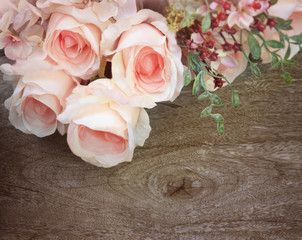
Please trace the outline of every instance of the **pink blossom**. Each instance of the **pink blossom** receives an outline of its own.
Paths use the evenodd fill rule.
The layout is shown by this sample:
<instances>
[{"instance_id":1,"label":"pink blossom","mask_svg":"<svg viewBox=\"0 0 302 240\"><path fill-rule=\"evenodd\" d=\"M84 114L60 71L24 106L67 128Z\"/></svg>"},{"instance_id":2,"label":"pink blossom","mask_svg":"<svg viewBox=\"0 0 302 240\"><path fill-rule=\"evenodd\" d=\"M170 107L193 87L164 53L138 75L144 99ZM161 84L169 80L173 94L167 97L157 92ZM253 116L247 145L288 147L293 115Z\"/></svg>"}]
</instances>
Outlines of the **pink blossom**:
<instances>
[{"instance_id":1,"label":"pink blossom","mask_svg":"<svg viewBox=\"0 0 302 240\"><path fill-rule=\"evenodd\" d=\"M292 30L282 31L289 36L297 35L302 33L302 0L279 0L276 4L269 9L269 14L273 16L280 17L286 19L293 19L291 26L294 28ZM267 28L264 32L263 37L267 40L275 40L279 41L279 34L275 29L271 29ZM264 49L263 49L261 58L263 59L263 63L267 63L271 62L271 55ZM289 58L291 58L298 53L300 49L298 45L291 44L290 49L291 47L291 53ZM277 52L277 53L283 57L285 56L289 44L285 41L285 47Z\"/></svg>"},{"instance_id":2,"label":"pink blossom","mask_svg":"<svg viewBox=\"0 0 302 240\"><path fill-rule=\"evenodd\" d=\"M249 28L250 24L254 21L253 17L265 11L269 6L269 5L268 1L264 1L246 0L239 0L238 2L237 9L231 12L227 20L230 27L236 25L240 28L250 29ZM260 7L256 9L254 4L255 4L261 4L259 5Z\"/></svg>"},{"instance_id":3,"label":"pink blossom","mask_svg":"<svg viewBox=\"0 0 302 240\"><path fill-rule=\"evenodd\" d=\"M9 31L5 32L0 33L0 49L5 49L5 54L9 59L13 60L22 59L26 59L30 53L31 53L32 49L31 45L26 41L18 36L17 36L13 34Z\"/></svg>"},{"instance_id":4,"label":"pink blossom","mask_svg":"<svg viewBox=\"0 0 302 240\"><path fill-rule=\"evenodd\" d=\"M13 21L13 17L14 17L17 11L16 1L6 0L2 0L0 6L0 30L4 32L7 31L10 25Z\"/></svg>"},{"instance_id":5,"label":"pink blossom","mask_svg":"<svg viewBox=\"0 0 302 240\"><path fill-rule=\"evenodd\" d=\"M236 52L238 53L233 53L224 57L220 57L218 62L213 62L211 66L211 67L219 72L221 72L224 77L231 83L241 74L245 71L248 62L242 52ZM207 89L210 91L214 91L218 89L219 88L215 88L214 78L208 75L205 75L205 80ZM223 86L227 85L226 82Z\"/></svg>"},{"instance_id":6,"label":"pink blossom","mask_svg":"<svg viewBox=\"0 0 302 240\"><path fill-rule=\"evenodd\" d=\"M210 41L214 42L216 46L219 46L219 50L216 50L218 57L217 61L208 62L212 69L214 69L221 73L230 83L234 81L241 73L243 73L247 66L248 62L244 55L241 51L235 53L233 50L227 51L222 51L221 46L227 42L228 44L232 45L236 43L232 37L227 34L223 34L224 38L222 38L220 34L214 32L211 36ZM205 75L205 80L206 86L209 91L214 91L218 89L217 87L215 88L214 78L206 74ZM200 33L194 33L190 36L193 42L192 44L201 44L205 41L200 35ZM244 42L243 45L244 48L247 53L249 52L246 42ZM234 36L235 39L239 39L239 32L237 28L237 32ZM242 38L246 40L246 37ZM223 86L227 85L225 83Z\"/></svg>"},{"instance_id":7,"label":"pink blossom","mask_svg":"<svg viewBox=\"0 0 302 240\"><path fill-rule=\"evenodd\" d=\"M130 17L132 15L136 12L136 1L134 0L103 0L100 2L94 2L92 6L93 10L97 15L99 17L100 21L104 22L111 18L112 17L117 20Z\"/></svg>"},{"instance_id":8,"label":"pink blossom","mask_svg":"<svg viewBox=\"0 0 302 240\"><path fill-rule=\"evenodd\" d=\"M39 25L34 25L22 31L18 36L10 32L9 30L5 32L0 33L0 49L5 49L5 54L9 59L14 60L18 60L25 59L31 54L34 47L38 46L42 41L43 32L43 28Z\"/></svg>"},{"instance_id":9,"label":"pink blossom","mask_svg":"<svg viewBox=\"0 0 302 240\"><path fill-rule=\"evenodd\" d=\"M55 7L60 5L73 6L80 8L83 8L87 6L90 2L90 0L37 0L36 5L40 8L48 8Z\"/></svg>"}]
</instances>

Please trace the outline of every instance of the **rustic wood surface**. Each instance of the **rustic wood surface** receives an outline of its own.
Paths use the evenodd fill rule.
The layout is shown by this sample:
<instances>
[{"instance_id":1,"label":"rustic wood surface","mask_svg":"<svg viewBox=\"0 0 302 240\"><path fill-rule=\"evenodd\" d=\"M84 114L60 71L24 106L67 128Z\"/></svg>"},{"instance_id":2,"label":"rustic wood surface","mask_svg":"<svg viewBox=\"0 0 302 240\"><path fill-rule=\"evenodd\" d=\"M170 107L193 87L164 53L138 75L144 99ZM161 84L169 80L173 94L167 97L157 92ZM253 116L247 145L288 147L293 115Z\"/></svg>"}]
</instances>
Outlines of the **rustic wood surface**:
<instances>
[{"instance_id":1,"label":"rustic wood surface","mask_svg":"<svg viewBox=\"0 0 302 240\"><path fill-rule=\"evenodd\" d=\"M302 68L298 67L289 69L295 81L291 85L283 82L281 72L272 70L266 65L261 67L264 75L259 79L254 79L248 70L234 82L234 87L240 90L241 106L236 110L232 108L229 99L231 95L228 87L218 93L227 105L220 110L227 120L225 136L220 137L216 131L215 123L210 119L200 119L199 113L208 103L204 101L200 102L191 96L190 89L185 89L175 103L181 107L173 108L162 104L149 111L153 131L143 148L136 149L133 161L108 169L98 168L86 163L71 153L64 138L58 134L41 139L18 131L8 121L8 113L2 102L11 95L12 89L8 83L1 81L0 90L0 150L0 175L0 192L1 196L0 215L0 239L257 239L302 239ZM295 58L302 64L302 53Z\"/></svg>"}]
</instances>

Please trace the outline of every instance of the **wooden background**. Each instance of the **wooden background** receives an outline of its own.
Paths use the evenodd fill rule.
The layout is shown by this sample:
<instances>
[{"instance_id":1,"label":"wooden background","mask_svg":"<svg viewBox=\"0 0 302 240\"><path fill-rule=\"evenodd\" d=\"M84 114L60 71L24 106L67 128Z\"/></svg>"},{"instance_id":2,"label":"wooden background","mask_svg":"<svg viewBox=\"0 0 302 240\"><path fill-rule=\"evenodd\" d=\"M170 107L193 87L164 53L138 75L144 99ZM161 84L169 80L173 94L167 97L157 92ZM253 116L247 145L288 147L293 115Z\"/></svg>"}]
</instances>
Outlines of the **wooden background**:
<instances>
[{"instance_id":1,"label":"wooden background","mask_svg":"<svg viewBox=\"0 0 302 240\"><path fill-rule=\"evenodd\" d=\"M191 96L190 89L186 88L176 102L180 107L176 108L160 105L149 111L153 130L144 147L136 149L133 161L108 169L97 168L86 163L71 153L63 137L58 134L41 139L31 135L26 135L12 127L8 120L8 113L2 102L12 94L12 88L1 80L0 91L0 160L0 192L1 196L0 215L0 239L160 239L302 239L302 100L302 66L289 69L295 81L291 84L283 83L282 72L270 70L269 64L261 67L264 75L259 79L254 79L248 70L234 82L234 87L240 90L241 106L236 110L230 106L230 91L227 87L218 93L227 105L221 111L227 120L225 136L220 137L216 131L215 122L211 119L199 119L200 111L208 104L207 100L200 102ZM295 58L302 64L302 53Z\"/></svg>"}]
</instances>

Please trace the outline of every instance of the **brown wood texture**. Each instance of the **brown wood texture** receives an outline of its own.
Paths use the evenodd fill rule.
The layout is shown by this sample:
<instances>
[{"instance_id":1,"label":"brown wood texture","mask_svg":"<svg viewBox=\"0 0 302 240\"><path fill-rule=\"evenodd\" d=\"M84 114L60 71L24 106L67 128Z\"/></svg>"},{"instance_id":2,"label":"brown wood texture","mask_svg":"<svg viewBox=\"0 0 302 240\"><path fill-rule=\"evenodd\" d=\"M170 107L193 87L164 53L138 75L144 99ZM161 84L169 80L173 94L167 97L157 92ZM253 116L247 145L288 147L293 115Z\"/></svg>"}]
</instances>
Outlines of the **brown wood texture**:
<instances>
[{"instance_id":1,"label":"brown wood texture","mask_svg":"<svg viewBox=\"0 0 302 240\"><path fill-rule=\"evenodd\" d=\"M41 139L31 135L26 135L12 127L7 118L8 114L2 102L11 95L12 89L8 83L1 81L0 90L0 150L0 192L1 196L0 215L0 239L257 239L302 239L302 73L301 67L289 68L294 80L292 84L283 83L281 71L271 70L269 65L262 65L263 76L259 79L254 79L248 70L234 82L234 87L240 90L241 106L236 111L230 104L230 89L226 88L218 92L227 105L219 110L227 119L225 136L219 136L213 119L200 119L200 111L208 104L207 100L201 102L191 95L190 89L186 88L174 103L181 107L173 108L161 104L149 111L152 129L151 135L144 147L136 149L133 161L108 169L98 168L86 163L71 153L66 142L66 138L57 134ZM294 58L302 64L302 53Z\"/></svg>"}]
</instances>

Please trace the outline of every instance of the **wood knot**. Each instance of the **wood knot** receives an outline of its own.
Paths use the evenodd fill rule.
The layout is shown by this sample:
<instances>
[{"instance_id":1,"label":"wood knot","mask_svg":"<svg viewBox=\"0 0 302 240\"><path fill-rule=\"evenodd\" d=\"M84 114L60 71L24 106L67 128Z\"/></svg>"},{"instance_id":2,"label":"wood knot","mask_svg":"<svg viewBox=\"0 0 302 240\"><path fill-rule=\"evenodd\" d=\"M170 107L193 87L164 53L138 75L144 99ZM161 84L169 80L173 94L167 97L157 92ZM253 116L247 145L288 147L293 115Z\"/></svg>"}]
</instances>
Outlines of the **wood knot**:
<instances>
[{"instance_id":1,"label":"wood knot","mask_svg":"<svg viewBox=\"0 0 302 240\"><path fill-rule=\"evenodd\" d=\"M196 173L187 170L174 175L175 174L166 176L165 182L166 182L164 186L163 187L163 192L165 197L181 199L191 199L196 196L201 194L200 193L204 187L202 183L202 178Z\"/></svg>"}]
</instances>

